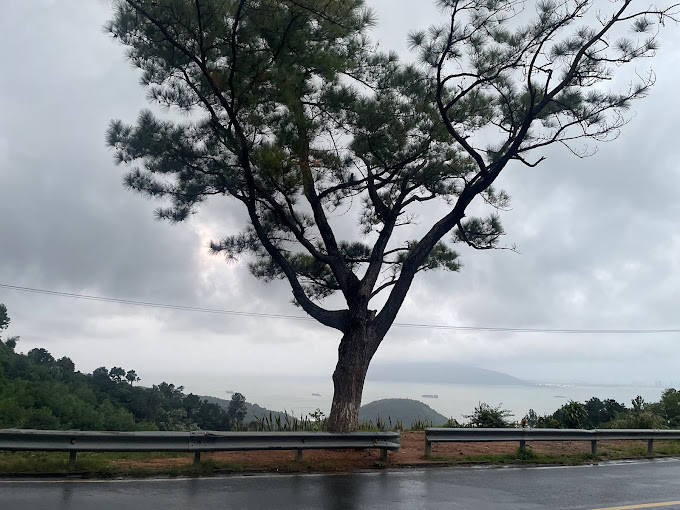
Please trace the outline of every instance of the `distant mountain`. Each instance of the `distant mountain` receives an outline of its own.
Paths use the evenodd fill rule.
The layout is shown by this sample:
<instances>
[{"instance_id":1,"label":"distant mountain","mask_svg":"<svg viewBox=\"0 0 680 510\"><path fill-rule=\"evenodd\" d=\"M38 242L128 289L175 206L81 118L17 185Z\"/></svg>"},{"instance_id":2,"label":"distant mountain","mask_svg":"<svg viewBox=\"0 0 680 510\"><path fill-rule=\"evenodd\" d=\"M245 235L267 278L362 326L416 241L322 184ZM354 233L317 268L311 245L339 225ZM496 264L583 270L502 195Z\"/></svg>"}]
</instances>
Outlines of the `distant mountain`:
<instances>
[{"instance_id":1,"label":"distant mountain","mask_svg":"<svg viewBox=\"0 0 680 510\"><path fill-rule=\"evenodd\" d=\"M499 372L451 362L406 362L384 363L378 362L370 365L366 380L383 381L416 382L433 383L490 385L529 385L530 383L507 374Z\"/></svg>"},{"instance_id":2,"label":"distant mountain","mask_svg":"<svg viewBox=\"0 0 680 510\"><path fill-rule=\"evenodd\" d=\"M371 420L375 425L378 417L384 422L388 423L390 421L395 426L399 420L405 428L409 428L415 421L429 421L435 426L441 426L449 419L422 402L410 399L399 399L395 398L378 400L365 405L361 406L359 413L359 421L362 422Z\"/></svg>"},{"instance_id":3,"label":"distant mountain","mask_svg":"<svg viewBox=\"0 0 680 510\"><path fill-rule=\"evenodd\" d=\"M284 417L285 413L277 411L271 411L256 404L245 402L247 412L243 422L245 423L249 423L257 418L261 418L264 416L269 417L271 412L272 419L278 416ZM200 396L200 398L209 402L219 404L223 409L227 410L229 405L230 400L220 398L211 396Z\"/></svg>"}]
</instances>

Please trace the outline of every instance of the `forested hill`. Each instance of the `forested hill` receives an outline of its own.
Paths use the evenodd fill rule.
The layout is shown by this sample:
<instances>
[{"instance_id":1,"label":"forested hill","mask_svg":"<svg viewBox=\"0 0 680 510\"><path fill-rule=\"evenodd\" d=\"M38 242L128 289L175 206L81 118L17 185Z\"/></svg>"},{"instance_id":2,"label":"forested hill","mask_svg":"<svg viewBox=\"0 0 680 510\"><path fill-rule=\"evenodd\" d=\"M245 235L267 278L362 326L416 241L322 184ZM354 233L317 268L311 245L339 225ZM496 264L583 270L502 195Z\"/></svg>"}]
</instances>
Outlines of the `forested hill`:
<instances>
[{"instance_id":1,"label":"forested hill","mask_svg":"<svg viewBox=\"0 0 680 510\"><path fill-rule=\"evenodd\" d=\"M127 370L120 367L99 367L90 374L77 371L74 362L66 356L56 360L45 348L35 348L24 354L13 351L17 342L7 343L0 342L0 428L107 430L131 431L140 430L230 430L239 424L247 424L256 420L291 421L291 417L246 402L244 397L236 392L230 400L184 393L183 387L164 382L149 388L139 385L140 379L135 370ZM387 424L390 419L395 427L399 421L408 427L414 422L426 420L436 424L443 424L447 419L421 402L404 399L388 399L369 404L361 408L359 419L377 424L378 418Z\"/></svg>"},{"instance_id":2,"label":"forested hill","mask_svg":"<svg viewBox=\"0 0 680 510\"><path fill-rule=\"evenodd\" d=\"M0 343L0 428L68 429L133 431L140 430L222 430L243 429L246 423L254 430L324 430L325 424L323 413L310 413L310 417L291 417L245 402L243 395L235 393L230 401L184 393L183 387L164 382L150 388L139 385L140 380L135 371L116 367L109 369L100 366L90 374L78 372L73 362L67 356L56 360L46 349L36 348L25 354L15 352L16 337ZM630 409L611 399L601 400L595 396L584 403L570 401L553 413L540 416L530 409L525 418L531 427L602 428L680 428L680 392L669 387L662 394L659 402L646 403L640 395L632 400ZM419 428L424 425L442 426L448 419L420 401L406 399L384 399L364 405L360 410L360 422L371 422L368 427L389 428L399 426ZM480 403L471 416L469 425L484 427L510 426L506 411Z\"/></svg>"},{"instance_id":3,"label":"forested hill","mask_svg":"<svg viewBox=\"0 0 680 510\"><path fill-rule=\"evenodd\" d=\"M286 412L272 411L255 404L245 402L245 407L246 413L243 420L245 423L249 423L255 420L270 417L274 420L277 416L282 419L286 416ZM217 404L224 409L227 410L231 401L217 397L202 395L199 397L207 402Z\"/></svg>"},{"instance_id":4,"label":"forested hill","mask_svg":"<svg viewBox=\"0 0 680 510\"><path fill-rule=\"evenodd\" d=\"M360 407L359 418L360 422L370 421L375 424L379 421L395 427L399 421L405 427L411 427L413 424L429 422L431 425L440 426L447 422L447 418L422 402L410 399L400 399L396 398L378 400Z\"/></svg>"},{"instance_id":5,"label":"forested hill","mask_svg":"<svg viewBox=\"0 0 680 510\"><path fill-rule=\"evenodd\" d=\"M133 431L138 430L229 430L244 420L245 398L237 393L233 407L225 410L217 404L208 402L193 394L184 395L183 387L163 382L150 388L138 386L139 378L134 370L101 367L88 374L79 373L69 357L55 359L46 349L36 348L24 354L14 352L16 341L4 343L0 340L0 428L68 429Z\"/></svg>"}]
</instances>

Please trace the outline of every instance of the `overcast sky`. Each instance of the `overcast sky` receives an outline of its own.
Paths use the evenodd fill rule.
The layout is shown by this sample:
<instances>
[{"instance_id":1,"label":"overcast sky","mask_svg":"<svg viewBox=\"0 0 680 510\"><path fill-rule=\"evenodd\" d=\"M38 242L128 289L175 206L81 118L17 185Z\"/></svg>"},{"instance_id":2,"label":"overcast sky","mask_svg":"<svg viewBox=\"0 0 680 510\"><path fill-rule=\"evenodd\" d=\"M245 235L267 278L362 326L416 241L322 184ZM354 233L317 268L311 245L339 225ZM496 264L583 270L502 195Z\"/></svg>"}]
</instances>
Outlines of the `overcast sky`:
<instances>
[{"instance_id":1,"label":"overcast sky","mask_svg":"<svg viewBox=\"0 0 680 510\"><path fill-rule=\"evenodd\" d=\"M101 30L110 13L106 2L75 0L7 0L0 18L0 197L0 284L140 301L246 312L299 315L285 283L266 285L250 276L244 264L229 263L208 253L207 242L238 230L244 215L230 200L214 203L184 224L173 226L153 220L154 203L122 189L122 168L116 167L103 139L111 118L132 122L146 103L138 72L124 59L124 50ZM509 243L516 244L521 254L506 251L480 252L462 251L462 272L420 274L397 320L401 323L483 327L566 329L680 329L680 154L677 89L680 78L680 28L670 24L660 35L661 49L655 58L638 64L636 70L643 73L651 67L659 78L650 96L634 105L630 122L617 140L597 147L597 155L581 160L562 148L547 152L548 159L537 168L509 167L499 183L512 197L512 211L502 215ZM239 377L256 374L266 377L330 376L335 363L339 334L308 321L178 311L27 293L0 287L0 302L7 306L12 322L7 334L21 336L18 351L44 346L57 357L68 356L87 373L100 366L134 368L148 385L167 380L201 393L227 385L238 386ZM531 380L633 383L658 381L679 384L680 334L586 334L510 333L395 327L388 335L375 360L444 360L475 365ZM371 0L380 20L374 34L383 47L405 52L407 31L437 22L440 15L427 1Z\"/></svg>"}]
</instances>

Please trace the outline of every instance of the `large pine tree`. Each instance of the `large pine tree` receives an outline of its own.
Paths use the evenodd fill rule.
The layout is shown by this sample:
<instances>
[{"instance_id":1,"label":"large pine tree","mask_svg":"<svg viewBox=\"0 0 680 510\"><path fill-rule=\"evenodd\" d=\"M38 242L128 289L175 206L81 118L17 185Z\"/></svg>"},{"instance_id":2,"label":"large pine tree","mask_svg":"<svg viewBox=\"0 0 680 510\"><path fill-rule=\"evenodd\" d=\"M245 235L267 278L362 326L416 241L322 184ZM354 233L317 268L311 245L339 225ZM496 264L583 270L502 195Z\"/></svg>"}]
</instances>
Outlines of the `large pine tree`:
<instances>
[{"instance_id":1,"label":"large pine tree","mask_svg":"<svg viewBox=\"0 0 680 510\"><path fill-rule=\"evenodd\" d=\"M362 0L116 0L108 30L126 46L130 60L140 68L151 100L190 114L183 120L163 120L144 110L133 127L114 120L108 132L108 144L116 149L118 162L134 165L124 181L132 190L166 200L157 217L175 222L183 220L209 197L231 196L243 204L250 220L243 230L213 243L213 250L235 258L249 253L253 275L266 280L287 279L297 304L319 322L341 332L329 429L339 431L355 430L366 372L370 361L392 325L417 272L435 269L459 270L460 265L452 244L464 243L479 249L497 249L503 230L497 213L508 204L508 196L491 185L509 164L537 165L542 159L539 149L554 143L569 144L581 138L602 140L615 136L625 120L621 112L653 84L651 74L623 91L608 91L602 86L616 67L655 53L658 26L674 18L677 5L634 12L632 0L608 2L609 12L590 13L592 0L538 1L532 21L519 11L535 7L518 0L439 0L446 17L444 25L410 35L411 46L420 55L420 65L403 65L394 54L381 53L366 35L375 19ZM343 239L337 235L340 212L351 210L360 225L355 237ZM414 217L432 200L448 204L443 217L423 219L417 230L412 227ZM476 198L491 207L488 217L466 217L466 209ZM347 306L329 310L324 298L339 292Z\"/></svg>"}]
</instances>

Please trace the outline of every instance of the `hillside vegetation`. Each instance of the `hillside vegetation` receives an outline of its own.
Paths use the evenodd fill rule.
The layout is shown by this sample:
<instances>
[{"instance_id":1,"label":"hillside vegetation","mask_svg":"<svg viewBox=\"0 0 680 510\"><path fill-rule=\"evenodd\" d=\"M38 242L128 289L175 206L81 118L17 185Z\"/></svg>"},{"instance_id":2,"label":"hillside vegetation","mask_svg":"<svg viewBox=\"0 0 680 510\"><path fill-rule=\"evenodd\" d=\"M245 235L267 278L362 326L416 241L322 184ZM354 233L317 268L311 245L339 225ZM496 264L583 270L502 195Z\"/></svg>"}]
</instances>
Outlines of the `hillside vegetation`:
<instances>
[{"instance_id":1,"label":"hillside vegetation","mask_svg":"<svg viewBox=\"0 0 680 510\"><path fill-rule=\"evenodd\" d=\"M77 371L74 363L67 357L56 359L44 348L36 348L23 355L14 351L18 337L0 343L0 428L68 429L133 431L142 430L325 430L328 420L320 409L306 416L296 417L247 403L241 394L235 393L230 401L184 393L184 387L164 382L149 388L138 385L140 379L134 370L125 370L120 367L99 367L90 374ZM550 414L539 416L530 409L519 424L507 410L480 402L464 424L448 419L424 403L409 399L387 399L375 401L360 407L361 430L408 428L443 426L497 427L527 425L532 427L595 428L680 428L680 392L670 387L663 392L659 402L647 403L640 397L633 399L630 408L613 400L594 397L583 403L571 401Z\"/></svg>"},{"instance_id":2,"label":"hillside vegetation","mask_svg":"<svg viewBox=\"0 0 680 510\"><path fill-rule=\"evenodd\" d=\"M411 399L390 398L392 399L386 399L378 400L360 407L359 418L360 422L371 422L375 424L379 421L395 427L399 424L403 424L404 427L408 428L415 423L423 423L427 422L430 426L441 426L447 422L447 418L422 402Z\"/></svg>"},{"instance_id":3,"label":"hillside vegetation","mask_svg":"<svg viewBox=\"0 0 680 510\"><path fill-rule=\"evenodd\" d=\"M245 416L243 420L244 423L248 424L266 417L285 419L286 413L279 411L273 411L260 406L254 403L245 402ZM226 410L227 410L231 402L230 400L224 399L217 397L205 395L199 397L207 402L216 404Z\"/></svg>"},{"instance_id":4,"label":"hillside vegetation","mask_svg":"<svg viewBox=\"0 0 680 510\"><path fill-rule=\"evenodd\" d=\"M76 371L74 362L67 357L56 359L44 348L31 349L27 354L15 353L16 338L11 342L0 342L0 428L67 429L132 431L139 430L229 430L244 420L241 401L229 411L216 404L208 402L192 394L184 395L182 386L164 382L149 388L136 385L140 380L135 371L116 367L109 369L100 366L89 375Z\"/></svg>"}]
</instances>

